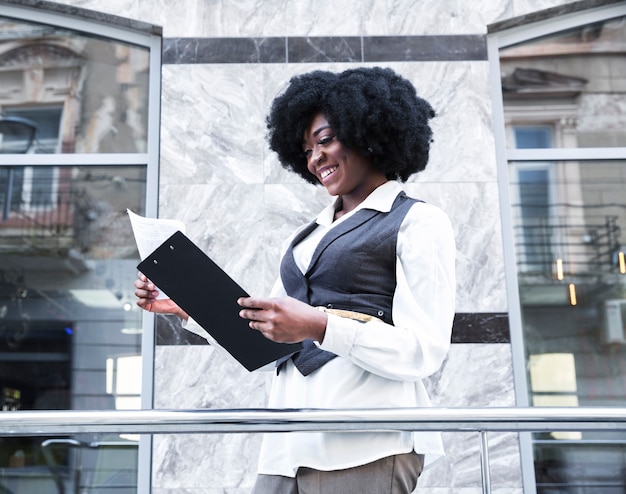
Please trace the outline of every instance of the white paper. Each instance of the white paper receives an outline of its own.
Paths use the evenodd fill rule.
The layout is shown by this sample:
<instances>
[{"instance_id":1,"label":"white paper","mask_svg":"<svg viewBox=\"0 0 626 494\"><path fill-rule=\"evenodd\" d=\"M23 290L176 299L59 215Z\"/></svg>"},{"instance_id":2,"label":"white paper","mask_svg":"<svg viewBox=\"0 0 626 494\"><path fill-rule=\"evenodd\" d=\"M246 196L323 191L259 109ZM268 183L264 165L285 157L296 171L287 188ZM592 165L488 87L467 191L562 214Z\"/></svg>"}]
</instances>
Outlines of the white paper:
<instances>
[{"instance_id":1,"label":"white paper","mask_svg":"<svg viewBox=\"0 0 626 494\"><path fill-rule=\"evenodd\" d=\"M141 260L143 260L147 257L158 247L173 234L178 231L185 233L185 224L179 220L156 218L147 218L136 214L129 209L127 209L133 232ZM159 294L158 299L164 299L169 297L159 289Z\"/></svg>"}]
</instances>

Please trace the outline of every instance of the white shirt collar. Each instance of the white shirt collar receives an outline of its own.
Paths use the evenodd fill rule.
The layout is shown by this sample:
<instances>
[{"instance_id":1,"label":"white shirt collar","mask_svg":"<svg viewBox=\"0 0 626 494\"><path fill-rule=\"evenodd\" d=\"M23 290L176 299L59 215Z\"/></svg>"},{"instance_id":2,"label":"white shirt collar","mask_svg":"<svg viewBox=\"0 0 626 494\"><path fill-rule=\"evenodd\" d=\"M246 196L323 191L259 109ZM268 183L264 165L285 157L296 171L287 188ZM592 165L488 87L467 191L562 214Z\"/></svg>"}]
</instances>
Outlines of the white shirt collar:
<instances>
[{"instance_id":1,"label":"white shirt collar","mask_svg":"<svg viewBox=\"0 0 626 494\"><path fill-rule=\"evenodd\" d=\"M383 212L389 212L397 195L403 190L400 184L396 181L390 180L378 187L351 212L343 216L337 221L341 221L350 216L360 209L371 209ZM339 199L337 196L333 203L320 212L316 219L317 224L328 227L333 224L336 205Z\"/></svg>"}]
</instances>

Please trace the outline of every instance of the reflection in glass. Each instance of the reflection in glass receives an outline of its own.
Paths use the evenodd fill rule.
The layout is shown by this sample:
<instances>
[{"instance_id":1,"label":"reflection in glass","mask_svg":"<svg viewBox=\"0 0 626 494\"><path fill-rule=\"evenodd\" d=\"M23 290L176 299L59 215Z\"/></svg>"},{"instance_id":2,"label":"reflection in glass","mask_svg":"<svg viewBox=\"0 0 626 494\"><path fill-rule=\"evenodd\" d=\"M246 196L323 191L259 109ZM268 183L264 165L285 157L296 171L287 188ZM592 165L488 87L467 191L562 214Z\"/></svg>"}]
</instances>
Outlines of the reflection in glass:
<instances>
[{"instance_id":1,"label":"reflection in glass","mask_svg":"<svg viewBox=\"0 0 626 494\"><path fill-rule=\"evenodd\" d=\"M35 436L31 437L11 438L11 445L17 448L7 459L6 454L10 451L6 444L0 451L0 462L3 466L0 476L0 491L4 494L75 493L96 493L135 494L137 490L137 452L138 444L136 440L131 440L112 435L92 435L72 438L49 438ZM38 454L33 457L34 450Z\"/></svg>"},{"instance_id":2,"label":"reflection in glass","mask_svg":"<svg viewBox=\"0 0 626 494\"><path fill-rule=\"evenodd\" d=\"M535 406L626 406L626 273L620 263L626 248L626 161L590 161L510 163L513 219L525 349L528 361L529 403ZM538 493L548 493L569 486L587 485L594 493L611 494L624 488L626 434L572 431L568 432L534 434L535 462Z\"/></svg>"},{"instance_id":3,"label":"reflection in glass","mask_svg":"<svg viewBox=\"0 0 626 494\"><path fill-rule=\"evenodd\" d=\"M541 161L541 150L549 148L600 147L626 146L626 89L623 71L626 46L626 20L618 18L570 30L501 50L502 84L507 131L507 148L537 150L533 161L509 163L514 233L525 349L528 365L529 403L535 406L624 406L626 402L626 270L621 265L626 245L626 163L617 161L562 162ZM602 494L624 492L626 473L626 435L610 433L572 431L533 434L537 493L586 491Z\"/></svg>"},{"instance_id":4,"label":"reflection in glass","mask_svg":"<svg viewBox=\"0 0 626 494\"><path fill-rule=\"evenodd\" d=\"M500 50L500 59L502 74L502 87L507 121L515 126L528 125L547 125L553 129L554 137L550 143L551 147L571 148L576 147L603 147L626 146L626 80L624 76L624 54L626 50L626 18L621 17L584 26L526 42ZM508 148L524 148L514 141L514 135L509 133Z\"/></svg>"},{"instance_id":5,"label":"reflection in glass","mask_svg":"<svg viewBox=\"0 0 626 494\"><path fill-rule=\"evenodd\" d=\"M626 164L622 161L589 161L572 162L510 162L512 208L516 249L518 254L518 271L524 274L523 279L541 283L551 283L555 281L597 280L611 284L624 285L622 262L626 240L624 236L626 225Z\"/></svg>"},{"instance_id":6,"label":"reflection in glass","mask_svg":"<svg viewBox=\"0 0 626 494\"><path fill-rule=\"evenodd\" d=\"M145 153L147 148L148 94L148 78L149 50L145 48L61 28L40 24L23 22L0 16L0 118L16 117L32 120L38 127L31 153ZM2 139L3 131L0 123L0 153L19 152L14 150L20 142L9 138Z\"/></svg>"},{"instance_id":7,"label":"reflection in glass","mask_svg":"<svg viewBox=\"0 0 626 494\"><path fill-rule=\"evenodd\" d=\"M39 127L31 120L13 116L6 116L0 119L0 154L24 154L30 149L32 145Z\"/></svg>"},{"instance_id":8,"label":"reflection in glass","mask_svg":"<svg viewBox=\"0 0 626 494\"><path fill-rule=\"evenodd\" d=\"M11 204L8 213L0 222L0 400L3 410L88 410L135 409L140 407L141 357L141 314L134 302L133 285L138 257L126 210L144 214L146 171L144 166L71 166L0 167L0 204ZM13 471L17 479L27 471L45 473L46 482L66 482L67 492L78 492L67 486L78 481L72 472L82 464L82 475L87 475L111 448L92 438L29 438L9 437L0 441L0 482L9 483ZM125 474L136 484L136 441L117 437L102 441L131 442L120 446L127 453ZM11 198L6 194L10 167L13 184ZM39 492L56 492L53 484L46 484ZM83 477L80 481L88 485L94 478Z\"/></svg>"}]
</instances>

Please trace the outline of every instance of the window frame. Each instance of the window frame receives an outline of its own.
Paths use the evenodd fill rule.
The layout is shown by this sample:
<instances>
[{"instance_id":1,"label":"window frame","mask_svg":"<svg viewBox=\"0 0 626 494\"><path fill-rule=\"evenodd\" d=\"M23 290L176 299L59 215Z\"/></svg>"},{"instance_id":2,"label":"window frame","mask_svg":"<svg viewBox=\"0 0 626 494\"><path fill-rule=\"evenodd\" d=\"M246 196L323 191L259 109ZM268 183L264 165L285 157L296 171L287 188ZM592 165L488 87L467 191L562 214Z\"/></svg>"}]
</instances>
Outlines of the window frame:
<instances>
[{"instance_id":1,"label":"window frame","mask_svg":"<svg viewBox=\"0 0 626 494\"><path fill-rule=\"evenodd\" d=\"M626 15L626 4L616 3L584 10L572 11L564 14L556 9L548 9L544 14L529 16L532 21L506 27L507 23L488 31L487 46L489 69L489 87L491 96L493 125L502 231L504 264L511 339L512 362L516 404L522 407L532 406L529 402L529 383L527 378L525 348L514 237L514 228L510 186L510 162L524 163L597 160L626 160L626 147L515 149L507 147L506 121L504 111L504 102L501 82L500 49L581 26ZM536 494L532 433L519 433L523 488L525 493Z\"/></svg>"},{"instance_id":2,"label":"window frame","mask_svg":"<svg viewBox=\"0 0 626 494\"><path fill-rule=\"evenodd\" d=\"M161 93L162 37L159 28L144 23L106 14L95 14L88 10L72 7L72 14L64 12L54 4L31 6L2 3L2 16L29 23L42 23L83 33L88 36L98 36L147 48L149 52L147 147L146 153L97 153L47 154L0 154L0 166L72 166L117 166L141 165L146 167L146 192L145 215L151 217L158 217L158 195L159 173ZM154 396L155 316L145 311L142 316L142 339L141 344L142 366L141 408L153 409ZM139 442L137 492L151 492L152 436L142 435Z\"/></svg>"}]
</instances>

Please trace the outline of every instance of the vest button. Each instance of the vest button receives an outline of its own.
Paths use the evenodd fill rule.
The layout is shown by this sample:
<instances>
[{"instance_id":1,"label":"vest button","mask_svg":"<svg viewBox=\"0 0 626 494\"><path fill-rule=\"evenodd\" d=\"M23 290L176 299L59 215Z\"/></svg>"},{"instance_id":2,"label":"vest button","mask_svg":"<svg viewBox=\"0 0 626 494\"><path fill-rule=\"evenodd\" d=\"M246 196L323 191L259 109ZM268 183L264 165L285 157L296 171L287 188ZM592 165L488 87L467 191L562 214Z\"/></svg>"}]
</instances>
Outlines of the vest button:
<instances>
[{"instance_id":1,"label":"vest button","mask_svg":"<svg viewBox=\"0 0 626 494\"><path fill-rule=\"evenodd\" d=\"M377 314L380 318L381 317L384 315L384 311L382 310L378 310Z\"/></svg>"},{"instance_id":2,"label":"vest button","mask_svg":"<svg viewBox=\"0 0 626 494\"><path fill-rule=\"evenodd\" d=\"M333 306L330 302L328 305L327 303L327 308L330 309L334 308L333 307Z\"/></svg>"}]
</instances>

